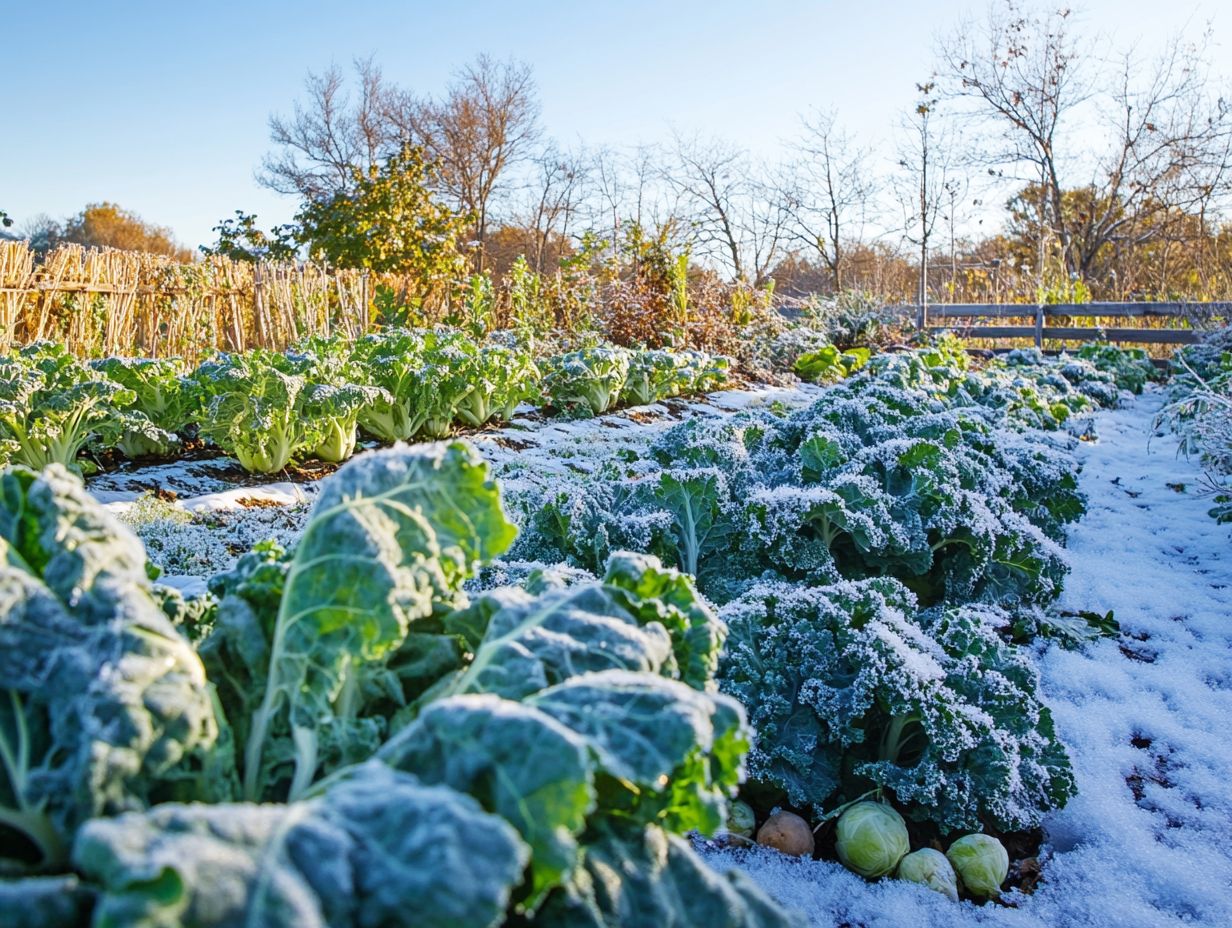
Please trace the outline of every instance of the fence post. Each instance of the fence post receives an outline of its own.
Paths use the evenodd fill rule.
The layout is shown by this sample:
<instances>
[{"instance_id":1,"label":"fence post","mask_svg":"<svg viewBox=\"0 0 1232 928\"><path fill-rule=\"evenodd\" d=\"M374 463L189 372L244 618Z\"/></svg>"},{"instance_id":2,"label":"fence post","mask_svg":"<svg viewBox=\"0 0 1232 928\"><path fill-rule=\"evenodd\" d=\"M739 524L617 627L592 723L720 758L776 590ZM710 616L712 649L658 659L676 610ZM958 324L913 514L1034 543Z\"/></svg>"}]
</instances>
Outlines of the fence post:
<instances>
[{"instance_id":1,"label":"fence post","mask_svg":"<svg viewBox=\"0 0 1232 928\"><path fill-rule=\"evenodd\" d=\"M1036 309L1034 339L1036 349L1042 349L1045 307L1042 302L1037 305Z\"/></svg>"},{"instance_id":2,"label":"fence post","mask_svg":"<svg viewBox=\"0 0 1232 928\"><path fill-rule=\"evenodd\" d=\"M364 335L368 333L370 324L369 319L369 276L370 272L368 268L364 268L361 275L361 285L360 304L358 316L359 328L358 335Z\"/></svg>"},{"instance_id":3,"label":"fence post","mask_svg":"<svg viewBox=\"0 0 1232 928\"><path fill-rule=\"evenodd\" d=\"M258 346L267 347L267 339L263 293L262 264L261 260L256 260L254 264L253 292L254 308L254 320Z\"/></svg>"}]
</instances>

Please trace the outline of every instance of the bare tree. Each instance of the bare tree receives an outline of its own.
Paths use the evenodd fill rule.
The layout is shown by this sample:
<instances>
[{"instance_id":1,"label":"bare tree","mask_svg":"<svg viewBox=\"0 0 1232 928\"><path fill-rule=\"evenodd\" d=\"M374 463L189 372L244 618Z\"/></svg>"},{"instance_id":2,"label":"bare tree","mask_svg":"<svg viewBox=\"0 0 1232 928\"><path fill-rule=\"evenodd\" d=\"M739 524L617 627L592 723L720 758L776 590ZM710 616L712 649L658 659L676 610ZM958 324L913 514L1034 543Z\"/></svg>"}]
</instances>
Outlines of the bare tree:
<instances>
[{"instance_id":1,"label":"bare tree","mask_svg":"<svg viewBox=\"0 0 1232 928\"><path fill-rule=\"evenodd\" d=\"M590 177L592 161L585 151L567 152L558 148L555 143L550 142L534 159L534 173L528 184L529 197L523 223L533 234L533 252L530 259L535 270L541 273L545 271L552 242L565 239L570 233L582 207Z\"/></svg>"},{"instance_id":2,"label":"bare tree","mask_svg":"<svg viewBox=\"0 0 1232 928\"><path fill-rule=\"evenodd\" d=\"M843 290L848 248L861 240L878 192L878 183L868 169L873 154L870 149L857 146L848 135L839 129L833 112L818 112L803 119L803 132L795 146L801 156L791 172L781 179L779 195L790 220L790 235L811 250L830 274L835 291Z\"/></svg>"},{"instance_id":3,"label":"bare tree","mask_svg":"<svg viewBox=\"0 0 1232 928\"><path fill-rule=\"evenodd\" d=\"M1226 99L1210 90L1207 44L1190 45L1173 38L1156 62L1146 67L1130 52L1113 72L1079 50L1099 44L1075 35L1071 11L1063 8L1040 14L1027 12L1014 0L993 4L984 25L963 24L938 50L950 96L969 105L968 115L986 131L985 161L1028 187L1025 194L1035 204L1042 259L1045 237L1052 236L1065 270L1072 275L1089 275L1108 246L1159 226L1156 220L1170 210L1203 210L1229 192L1232 113ZM1072 133L1065 129L1081 113L1084 117Z\"/></svg>"},{"instance_id":4,"label":"bare tree","mask_svg":"<svg viewBox=\"0 0 1232 928\"><path fill-rule=\"evenodd\" d=\"M991 5L982 29L969 21L961 25L939 51L950 96L972 103L971 117L993 131L985 137L984 159L996 170L1015 172L1021 182L1038 184L1041 207L1057 218L1062 212L1062 189L1057 145L1061 119L1088 99L1092 92L1076 42L1070 32L1071 10L1062 7L1041 15L1026 13L1016 0L1007 0ZM1057 228L1062 252L1069 251L1065 228Z\"/></svg>"},{"instance_id":5,"label":"bare tree","mask_svg":"<svg viewBox=\"0 0 1232 928\"><path fill-rule=\"evenodd\" d=\"M459 208L474 218L478 268L483 269L483 245L491 221L494 198L510 178L510 168L530 157L540 133L540 106L530 66L513 60L501 62L484 54L458 72L443 98L420 100L403 91L387 100L387 117L406 137L424 146L432 160L443 188Z\"/></svg>"},{"instance_id":6,"label":"bare tree","mask_svg":"<svg viewBox=\"0 0 1232 928\"><path fill-rule=\"evenodd\" d=\"M346 75L334 64L321 73L310 72L305 83L306 101L295 103L291 117L272 115L269 120L271 140L277 149L265 156L256 177L262 185L284 194L295 194L309 200L320 200L352 188L356 169L363 170L382 162L397 151L401 132L386 117L387 99L394 91L372 59L356 59L353 64L358 93L354 98L348 90Z\"/></svg>"},{"instance_id":7,"label":"bare tree","mask_svg":"<svg viewBox=\"0 0 1232 928\"><path fill-rule=\"evenodd\" d=\"M955 190L957 180L953 166L954 141L951 133L936 124L938 100L936 83L931 81L915 85L919 96L911 116L902 125L904 139L900 148L898 164L901 170L897 186L898 198L903 211L903 234L906 241L918 248L918 270L917 285L918 321L922 326L927 320L929 256L938 222L943 218L945 208Z\"/></svg>"},{"instance_id":8,"label":"bare tree","mask_svg":"<svg viewBox=\"0 0 1232 928\"><path fill-rule=\"evenodd\" d=\"M768 279L769 271L781 254L787 235L788 215L775 185L765 181L765 170L752 162L747 153L722 141L676 138L675 165L665 173L665 178L678 192L687 211L698 253L711 255L728 267L734 278L760 287Z\"/></svg>"},{"instance_id":9,"label":"bare tree","mask_svg":"<svg viewBox=\"0 0 1232 928\"><path fill-rule=\"evenodd\" d=\"M1092 272L1110 243L1144 241L1166 225L1167 213L1206 215L1232 192L1232 110L1226 98L1212 96L1206 45L1186 44L1174 37L1152 64L1144 65L1130 52L1121 57L1105 112L1109 140L1106 154L1099 161L1095 178L1086 187L1086 209L1062 211L1061 224L1067 227L1070 250L1066 265L1084 276ZM1146 75L1145 84L1135 86L1135 75Z\"/></svg>"}]
</instances>

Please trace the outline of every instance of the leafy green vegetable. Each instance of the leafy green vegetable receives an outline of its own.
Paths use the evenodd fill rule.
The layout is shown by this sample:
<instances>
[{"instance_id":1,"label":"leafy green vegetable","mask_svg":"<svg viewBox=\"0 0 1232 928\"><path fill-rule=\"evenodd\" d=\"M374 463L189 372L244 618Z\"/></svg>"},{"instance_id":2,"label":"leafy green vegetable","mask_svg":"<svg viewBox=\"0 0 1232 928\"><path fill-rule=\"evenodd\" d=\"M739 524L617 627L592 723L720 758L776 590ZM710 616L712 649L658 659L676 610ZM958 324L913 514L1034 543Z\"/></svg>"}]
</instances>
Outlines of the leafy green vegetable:
<instances>
[{"instance_id":1,"label":"leafy green vegetable","mask_svg":"<svg viewBox=\"0 0 1232 928\"><path fill-rule=\"evenodd\" d=\"M1017 607L1025 603L1046 604L1058 594L1067 568L1059 546L1067 527L1085 508L1065 441L1018 430L1035 422L1013 398L1020 394L998 375L970 374L946 347L877 360L875 375L860 374L829 390L816 404L786 417L770 412L741 413L718 425L690 421L665 432L639 461L610 463L576 479L553 475L539 496L525 488L519 502L528 529L518 547L519 557L566 561L595 572L614 548L651 552L693 574L706 594L722 602L737 596L766 572L786 580L813 584L889 574L907 584L926 605L974 600Z\"/></svg>"},{"instance_id":2,"label":"leafy green vegetable","mask_svg":"<svg viewBox=\"0 0 1232 928\"><path fill-rule=\"evenodd\" d=\"M484 808L510 822L531 849L531 882L522 904L531 909L572 870L578 851L577 839L597 801L586 740L539 710L490 695L456 697L435 701L379 751L377 756L394 767L411 772L424 783L445 785L474 797Z\"/></svg>"},{"instance_id":3,"label":"leafy green vegetable","mask_svg":"<svg viewBox=\"0 0 1232 928\"><path fill-rule=\"evenodd\" d=\"M951 845L946 855L957 875L963 889L980 898L993 898L999 895L1001 885L1007 877L1009 861L1007 851L998 840L989 835L977 833L961 837Z\"/></svg>"},{"instance_id":4,"label":"leafy green vegetable","mask_svg":"<svg viewBox=\"0 0 1232 928\"><path fill-rule=\"evenodd\" d=\"M121 408L134 402L132 392L91 370L58 345L50 342L38 342L22 348L15 354L0 358L0 464L13 463L39 469L54 463L75 469L78 453L93 438L106 447L116 442L123 427Z\"/></svg>"},{"instance_id":5,"label":"leafy green vegetable","mask_svg":"<svg viewBox=\"0 0 1232 928\"><path fill-rule=\"evenodd\" d=\"M379 738L372 722L358 717L356 665L380 659L401 645L413 623L454 602L462 582L483 562L506 550L515 532L504 516L496 487L488 480L486 466L471 447L456 444L431 446L412 453L394 451L370 454L346 466L324 487L289 566L272 627L255 629L251 610L220 609L214 634L230 640L235 659L259 662L250 678L263 679L261 703L253 714L244 749L244 796L252 801L281 794L297 797L316 777L323 752L349 759L351 742ZM227 700L233 704L251 698L251 693L236 693Z\"/></svg>"},{"instance_id":6,"label":"leafy green vegetable","mask_svg":"<svg viewBox=\"0 0 1232 928\"><path fill-rule=\"evenodd\" d=\"M1074 779L1065 749L1057 739L1049 710L1039 701L1037 672L1028 657L998 637L1009 618L991 606L962 606L916 613L914 598L896 581L877 579L817 588L765 582L721 610L731 632L720 669L720 688L747 705L759 738L750 758L751 777L785 794L792 805L817 808L853 800L875 788L887 789L910 816L935 823L942 832L980 827L985 821L1004 831L1034 827L1046 811L1061 807L1074 792Z\"/></svg>"},{"instance_id":7,"label":"leafy green vegetable","mask_svg":"<svg viewBox=\"0 0 1232 928\"><path fill-rule=\"evenodd\" d=\"M489 928L501 924L511 893L528 859L528 850L508 823L483 811L473 799L447 788L422 784L375 761L353 769L321 797L288 805L162 805L150 811L90 822L82 829L73 853L80 870L102 887L94 915L94 926L217 928L243 924L275 928L343 928L371 925L400 925L433 928Z\"/></svg>"},{"instance_id":8,"label":"leafy green vegetable","mask_svg":"<svg viewBox=\"0 0 1232 928\"><path fill-rule=\"evenodd\" d=\"M585 834L582 865L564 889L552 897L531 923L538 928L614 928L618 926L704 926L718 928L789 928L802 923L773 904L755 888L750 878L737 870L721 876L702 863L683 840L651 827L643 829L605 825Z\"/></svg>"},{"instance_id":9,"label":"leafy green vegetable","mask_svg":"<svg viewBox=\"0 0 1232 928\"><path fill-rule=\"evenodd\" d=\"M869 879L876 879L894 872L910 849L907 827L901 815L885 802L863 801L849 805L839 818L836 827L836 851L841 862L849 869Z\"/></svg>"},{"instance_id":10,"label":"leafy green vegetable","mask_svg":"<svg viewBox=\"0 0 1232 928\"><path fill-rule=\"evenodd\" d=\"M722 827L733 788L743 777L743 759L748 747L743 711L733 700L717 695L705 694L675 682L643 674L611 671L579 676L534 695L527 702L587 739L598 759L601 793L610 799L602 814L641 824L656 824L676 834L694 830L708 835Z\"/></svg>"},{"instance_id":11,"label":"leafy green vegetable","mask_svg":"<svg viewBox=\"0 0 1232 928\"><path fill-rule=\"evenodd\" d=\"M831 345L803 353L796 360L793 366L794 371L804 380L814 383L828 383L844 379L863 367L869 361L870 351L866 348L856 348L845 351Z\"/></svg>"},{"instance_id":12,"label":"leafy green vegetable","mask_svg":"<svg viewBox=\"0 0 1232 928\"><path fill-rule=\"evenodd\" d=\"M481 427L493 421L508 421L519 404L537 396L539 371L528 353L497 345L491 345L475 349L463 367L469 388L456 407L456 417L468 426Z\"/></svg>"},{"instance_id":13,"label":"leafy green vegetable","mask_svg":"<svg viewBox=\"0 0 1232 928\"><path fill-rule=\"evenodd\" d=\"M1140 348L1125 348L1105 343L1089 343L1081 346L1075 353L1079 359L1090 361L1099 369L1112 374L1118 386L1137 394L1141 393L1146 383L1159 379L1159 375L1145 350Z\"/></svg>"},{"instance_id":14,"label":"leafy green vegetable","mask_svg":"<svg viewBox=\"0 0 1232 928\"><path fill-rule=\"evenodd\" d=\"M631 357L629 352L620 348L599 347L580 350L549 359L544 368L543 392L552 405L561 410L586 412L591 415L599 415L615 405L621 394L628 376Z\"/></svg>"},{"instance_id":15,"label":"leafy green vegetable","mask_svg":"<svg viewBox=\"0 0 1232 928\"><path fill-rule=\"evenodd\" d=\"M74 829L93 816L114 814L172 798L211 799L229 790L230 745L219 725L201 661L165 616L151 593L140 543L85 494L78 480L57 464L39 474L11 468L0 479L0 834L11 833L0 844L9 863L45 866L61 865Z\"/></svg>"},{"instance_id":16,"label":"leafy green vegetable","mask_svg":"<svg viewBox=\"0 0 1232 928\"><path fill-rule=\"evenodd\" d=\"M365 454L324 484L306 530L292 554L263 543L209 585L216 602L190 618L187 604L151 590L143 551L63 470L0 477L0 826L9 869L64 870L67 858L97 892L64 882L64 909L52 907L47 884L25 879L0 890L50 918L74 918L93 902L95 925L490 925L533 922L578 905L602 918L637 923L643 900L594 893L608 836L646 863L626 878L666 917L725 913L726 925L775 928L788 922L757 889L716 878L671 831L719 828L741 779L750 733L740 704L716 692L713 676L724 628L685 576L644 555L614 555L604 580L530 575L526 588L491 591L468 603L461 584L513 541L498 493L475 450L461 443ZM201 654L170 624L180 618Z\"/></svg>"},{"instance_id":17,"label":"leafy green vegetable","mask_svg":"<svg viewBox=\"0 0 1232 928\"><path fill-rule=\"evenodd\" d=\"M944 854L934 848L923 848L904 856L895 875L899 879L924 885L944 895L952 901L957 902L959 898L955 871Z\"/></svg>"},{"instance_id":18,"label":"leafy green vegetable","mask_svg":"<svg viewBox=\"0 0 1232 928\"><path fill-rule=\"evenodd\" d=\"M112 357L89 362L91 367L132 394L132 401L122 407L123 420L117 445L128 458L135 458L144 455L169 455L181 445L178 434L190 423L193 407L192 385L180 377L180 359L126 358Z\"/></svg>"},{"instance_id":19,"label":"leafy green vegetable","mask_svg":"<svg viewBox=\"0 0 1232 928\"><path fill-rule=\"evenodd\" d=\"M284 469L298 453L305 453L317 442L311 431L311 422L304 409L307 385L303 377L285 370L286 362L274 353L257 349L244 354L222 355L199 366L191 376L200 404L201 434L228 453L234 455L245 470L260 473L275 473Z\"/></svg>"}]
</instances>

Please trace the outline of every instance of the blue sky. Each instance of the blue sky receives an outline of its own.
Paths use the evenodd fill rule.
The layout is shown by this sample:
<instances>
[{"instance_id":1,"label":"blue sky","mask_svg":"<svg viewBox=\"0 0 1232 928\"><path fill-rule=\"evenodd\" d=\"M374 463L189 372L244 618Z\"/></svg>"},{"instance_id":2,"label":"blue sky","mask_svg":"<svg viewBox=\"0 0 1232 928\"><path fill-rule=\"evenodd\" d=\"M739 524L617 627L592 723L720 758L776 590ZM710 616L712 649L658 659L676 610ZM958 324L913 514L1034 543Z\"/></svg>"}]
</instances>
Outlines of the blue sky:
<instances>
[{"instance_id":1,"label":"blue sky","mask_svg":"<svg viewBox=\"0 0 1232 928\"><path fill-rule=\"evenodd\" d=\"M626 0L611 2L367 0L358 4L306 2L137 2L0 0L0 205L19 222L39 212L63 218L90 201L110 199L172 229L189 246L212 240L211 226L239 208L258 213L264 225L289 219L295 204L257 186L252 174L267 146L268 113L289 110L308 70L373 54L393 81L423 93L438 92L454 69L481 52L521 58L534 66L547 131L565 142L612 145L662 141L675 129L724 137L767 155L796 130L798 114L816 106L837 109L841 122L871 142L884 142L932 64L933 37L985 4L953 0L926 2L787 0ZM1211 0L1088 0L1077 5L1086 24L1119 44L1141 40L1147 48L1163 34L1213 21L1217 35L1232 43L1232 11Z\"/></svg>"}]
</instances>

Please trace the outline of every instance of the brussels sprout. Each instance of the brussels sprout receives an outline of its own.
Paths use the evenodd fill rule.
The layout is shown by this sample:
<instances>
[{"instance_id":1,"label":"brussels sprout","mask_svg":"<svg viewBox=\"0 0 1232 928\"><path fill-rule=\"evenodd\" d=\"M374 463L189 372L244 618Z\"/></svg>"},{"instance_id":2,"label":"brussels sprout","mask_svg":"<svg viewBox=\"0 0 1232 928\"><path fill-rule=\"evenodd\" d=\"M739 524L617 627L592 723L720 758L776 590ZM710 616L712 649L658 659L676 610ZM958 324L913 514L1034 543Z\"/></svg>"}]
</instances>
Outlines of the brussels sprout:
<instances>
[{"instance_id":1,"label":"brussels sprout","mask_svg":"<svg viewBox=\"0 0 1232 928\"><path fill-rule=\"evenodd\" d=\"M747 803L738 800L733 802L729 810L727 828L730 833L746 837L752 837L756 824L754 811Z\"/></svg>"},{"instance_id":2,"label":"brussels sprout","mask_svg":"<svg viewBox=\"0 0 1232 928\"><path fill-rule=\"evenodd\" d=\"M812 856L815 846L813 832L806 821L796 814L781 810L773 813L757 832L757 842L762 845L774 848L782 853L794 856Z\"/></svg>"},{"instance_id":3,"label":"brussels sprout","mask_svg":"<svg viewBox=\"0 0 1232 928\"><path fill-rule=\"evenodd\" d=\"M906 855L900 863L896 874L899 879L921 884L941 893L954 901L958 901L957 878L953 868L945 855L935 849L925 848Z\"/></svg>"},{"instance_id":4,"label":"brussels sprout","mask_svg":"<svg viewBox=\"0 0 1232 928\"><path fill-rule=\"evenodd\" d=\"M838 819L836 848L840 861L851 870L871 880L893 872L910 849L907 828L901 815L887 804L873 801L861 801L850 806Z\"/></svg>"},{"instance_id":5,"label":"brussels sprout","mask_svg":"<svg viewBox=\"0 0 1232 928\"><path fill-rule=\"evenodd\" d=\"M971 895L983 898L992 898L997 896L1008 873L1009 863L1008 853L998 840L986 834L971 834L959 839L952 844L946 856L956 872L963 886Z\"/></svg>"}]
</instances>

